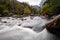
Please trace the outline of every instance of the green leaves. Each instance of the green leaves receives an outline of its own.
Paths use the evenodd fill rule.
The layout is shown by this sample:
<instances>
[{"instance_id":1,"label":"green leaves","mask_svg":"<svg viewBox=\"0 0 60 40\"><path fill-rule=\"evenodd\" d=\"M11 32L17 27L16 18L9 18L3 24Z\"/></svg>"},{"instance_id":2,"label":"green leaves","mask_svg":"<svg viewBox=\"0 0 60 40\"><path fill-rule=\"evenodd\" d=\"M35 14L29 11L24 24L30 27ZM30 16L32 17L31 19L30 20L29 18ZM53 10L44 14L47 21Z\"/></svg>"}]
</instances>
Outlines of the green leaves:
<instances>
[{"instance_id":1,"label":"green leaves","mask_svg":"<svg viewBox=\"0 0 60 40\"><path fill-rule=\"evenodd\" d=\"M52 5L59 5L60 7L60 0L50 0L50 3L52 3Z\"/></svg>"},{"instance_id":2,"label":"green leaves","mask_svg":"<svg viewBox=\"0 0 60 40\"><path fill-rule=\"evenodd\" d=\"M43 5L40 11L41 14L47 14L49 16L60 14L60 0L47 0L45 4L46 5Z\"/></svg>"}]
</instances>

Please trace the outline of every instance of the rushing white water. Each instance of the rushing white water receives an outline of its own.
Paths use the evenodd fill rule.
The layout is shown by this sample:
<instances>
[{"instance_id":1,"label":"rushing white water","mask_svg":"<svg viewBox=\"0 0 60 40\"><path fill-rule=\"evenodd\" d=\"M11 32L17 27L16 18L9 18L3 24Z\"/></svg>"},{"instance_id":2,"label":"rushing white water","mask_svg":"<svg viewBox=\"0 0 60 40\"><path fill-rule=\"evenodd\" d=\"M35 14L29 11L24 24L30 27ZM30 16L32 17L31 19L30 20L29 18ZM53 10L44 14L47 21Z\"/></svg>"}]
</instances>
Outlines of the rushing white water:
<instances>
[{"instance_id":1,"label":"rushing white water","mask_svg":"<svg viewBox=\"0 0 60 40\"><path fill-rule=\"evenodd\" d=\"M52 33L51 33L45 29L41 32L37 34L39 35L36 36L35 40L60 40L60 37L57 36Z\"/></svg>"},{"instance_id":2,"label":"rushing white water","mask_svg":"<svg viewBox=\"0 0 60 40\"><path fill-rule=\"evenodd\" d=\"M38 31L38 30L40 31L38 28L42 29L43 27L42 26L45 25L45 24L47 20L46 19L43 19L39 17L38 16L34 17L31 19L31 16L28 17L25 17L23 18L23 21L21 20L21 18L12 18L12 17L10 17L8 18L8 17L6 17L1 19L1 25L5 25L5 26L12 27L16 25L16 26L22 26L23 27L29 28L29 27L32 28L33 30ZM6 22L6 23L5 23ZM41 27L41 28L40 27ZM36 29L35 28L36 28Z\"/></svg>"},{"instance_id":3,"label":"rushing white water","mask_svg":"<svg viewBox=\"0 0 60 40\"><path fill-rule=\"evenodd\" d=\"M10 18L6 17L1 19L0 24L0 40L54 40L56 39L54 38L59 38L54 35L48 32L44 27L44 26L47 21L46 19L43 19L37 16L31 19L30 16L29 17L25 17L23 18L24 20L22 22L21 18L16 18L8 17ZM29 28L32 27L31 29ZM39 32L39 33L38 34L38 32ZM57 39L57 40L58 40L59 39Z\"/></svg>"},{"instance_id":4,"label":"rushing white water","mask_svg":"<svg viewBox=\"0 0 60 40\"><path fill-rule=\"evenodd\" d=\"M14 26L14 27L6 29L7 30L1 31L0 32L0 40L33 40L35 38L36 34L35 32L28 28L18 27L19 26Z\"/></svg>"}]
</instances>

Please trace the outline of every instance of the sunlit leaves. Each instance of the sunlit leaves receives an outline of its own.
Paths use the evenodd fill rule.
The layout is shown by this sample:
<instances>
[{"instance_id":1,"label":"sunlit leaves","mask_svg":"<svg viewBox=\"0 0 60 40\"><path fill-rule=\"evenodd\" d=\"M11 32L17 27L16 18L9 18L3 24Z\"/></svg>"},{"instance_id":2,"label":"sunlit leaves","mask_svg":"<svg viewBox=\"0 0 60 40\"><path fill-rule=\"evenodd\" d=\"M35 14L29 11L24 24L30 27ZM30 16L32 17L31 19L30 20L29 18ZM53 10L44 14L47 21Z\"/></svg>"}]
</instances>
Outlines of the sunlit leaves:
<instances>
[{"instance_id":1,"label":"sunlit leaves","mask_svg":"<svg viewBox=\"0 0 60 40\"><path fill-rule=\"evenodd\" d=\"M31 13L31 11L29 7L27 5L24 9L24 13L29 14Z\"/></svg>"}]
</instances>

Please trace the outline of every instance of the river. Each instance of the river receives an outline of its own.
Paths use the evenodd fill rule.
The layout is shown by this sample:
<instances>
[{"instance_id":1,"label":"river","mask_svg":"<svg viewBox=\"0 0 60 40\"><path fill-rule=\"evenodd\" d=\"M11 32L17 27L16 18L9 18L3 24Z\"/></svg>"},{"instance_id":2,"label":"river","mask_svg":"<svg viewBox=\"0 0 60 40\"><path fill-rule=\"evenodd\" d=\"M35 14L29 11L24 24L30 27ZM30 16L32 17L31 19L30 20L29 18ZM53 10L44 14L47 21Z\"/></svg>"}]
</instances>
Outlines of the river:
<instances>
[{"instance_id":1,"label":"river","mask_svg":"<svg viewBox=\"0 0 60 40\"><path fill-rule=\"evenodd\" d=\"M58 37L51 33L47 31L45 27L43 26L46 24L47 20L45 19L40 18L42 17L36 16L31 18L31 16L27 16L29 17L23 17L23 21L22 18L18 18L6 17L5 18L1 17L0 22L0 40L59 40L59 37Z\"/></svg>"}]
</instances>

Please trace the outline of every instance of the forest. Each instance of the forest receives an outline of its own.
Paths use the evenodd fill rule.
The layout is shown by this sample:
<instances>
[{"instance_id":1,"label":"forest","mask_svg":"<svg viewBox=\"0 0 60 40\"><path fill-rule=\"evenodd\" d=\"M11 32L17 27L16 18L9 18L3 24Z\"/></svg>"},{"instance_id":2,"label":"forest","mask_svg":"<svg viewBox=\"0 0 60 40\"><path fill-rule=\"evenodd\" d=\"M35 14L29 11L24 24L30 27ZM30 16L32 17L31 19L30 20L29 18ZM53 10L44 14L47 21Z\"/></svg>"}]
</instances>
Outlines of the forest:
<instances>
[{"instance_id":1,"label":"forest","mask_svg":"<svg viewBox=\"0 0 60 40\"><path fill-rule=\"evenodd\" d=\"M12 0L0 0L0 16L4 16L13 15L19 15L17 16L24 15L29 15L33 13L33 14L37 14L38 13L36 9L31 7L29 4L25 3L18 2L17 0L16 1Z\"/></svg>"},{"instance_id":2,"label":"forest","mask_svg":"<svg viewBox=\"0 0 60 40\"><path fill-rule=\"evenodd\" d=\"M46 0L46 1L42 6L42 8L41 6L38 12L36 8L34 8L28 4L24 2L22 3L16 0L15 1L13 0L0 0L0 16L7 16L18 15L20 18L21 14L22 16L33 15L45 15L49 17L50 17L60 14L60 0Z\"/></svg>"}]
</instances>

